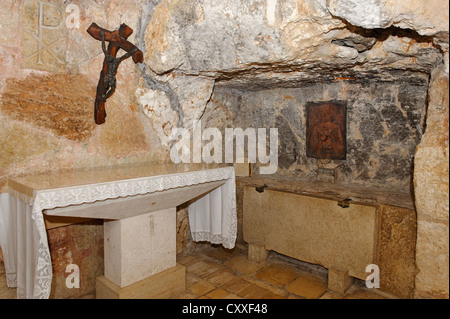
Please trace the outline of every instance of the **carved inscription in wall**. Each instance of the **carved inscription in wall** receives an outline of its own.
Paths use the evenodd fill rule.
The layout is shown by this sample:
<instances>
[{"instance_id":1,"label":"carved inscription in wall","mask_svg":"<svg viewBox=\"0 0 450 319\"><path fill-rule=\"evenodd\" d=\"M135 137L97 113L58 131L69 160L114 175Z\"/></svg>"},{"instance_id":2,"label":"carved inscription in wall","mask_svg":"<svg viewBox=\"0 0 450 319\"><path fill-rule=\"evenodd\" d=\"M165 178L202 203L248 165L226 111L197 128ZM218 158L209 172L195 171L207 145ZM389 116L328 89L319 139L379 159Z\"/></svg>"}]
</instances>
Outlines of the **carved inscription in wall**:
<instances>
[{"instance_id":1,"label":"carved inscription in wall","mask_svg":"<svg viewBox=\"0 0 450 319\"><path fill-rule=\"evenodd\" d=\"M67 28L65 26L65 12L61 1L39 0L25 0L22 15L22 42L21 46L23 62L22 67L54 72L65 71L66 57Z\"/></svg>"}]
</instances>

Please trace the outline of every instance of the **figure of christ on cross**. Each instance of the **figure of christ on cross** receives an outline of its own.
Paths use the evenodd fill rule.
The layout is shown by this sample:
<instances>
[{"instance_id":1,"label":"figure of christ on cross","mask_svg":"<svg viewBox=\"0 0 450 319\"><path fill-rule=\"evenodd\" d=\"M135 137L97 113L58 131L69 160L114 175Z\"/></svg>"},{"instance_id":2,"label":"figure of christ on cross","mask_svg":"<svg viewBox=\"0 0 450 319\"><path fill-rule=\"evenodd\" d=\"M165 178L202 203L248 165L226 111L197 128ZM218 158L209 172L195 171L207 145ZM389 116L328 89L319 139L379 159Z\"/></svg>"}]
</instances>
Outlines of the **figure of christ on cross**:
<instances>
[{"instance_id":1,"label":"figure of christ on cross","mask_svg":"<svg viewBox=\"0 0 450 319\"><path fill-rule=\"evenodd\" d=\"M116 87L116 76L120 63L131 56L132 56L135 63L143 63L143 53L134 45L126 40L133 32L133 30L123 23L118 30L111 32L100 27L93 22L87 31L91 36L100 41L102 41L102 49L105 55L103 66L98 84L94 111L95 123L99 125L105 123L106 113L105 106L106 100L114 94ZM128 53L118 58L116 56L119 49L122 49ZM106 42L109 42L108 48L106 48Z\"/></svg>"},{"instance_id":2,"label":"figure of christ on cross","mask_svg":"<svg viewBox=\"0 0 450 319\"><path fill-rule=\"evenodd\" d=\"M102 37L102 49L105 55L105 59L108 66L104 81L104 93L100 98L101 101L105 101L114 93L116 85L116 76L119 65L122 61L128 58L134 54L138 50L136 46L130 51L125 54L121 57L117 58L109 54L106 49L105 42L105 37L104 30L101 30L100 33Z\"/></svg>"}]
</instances>

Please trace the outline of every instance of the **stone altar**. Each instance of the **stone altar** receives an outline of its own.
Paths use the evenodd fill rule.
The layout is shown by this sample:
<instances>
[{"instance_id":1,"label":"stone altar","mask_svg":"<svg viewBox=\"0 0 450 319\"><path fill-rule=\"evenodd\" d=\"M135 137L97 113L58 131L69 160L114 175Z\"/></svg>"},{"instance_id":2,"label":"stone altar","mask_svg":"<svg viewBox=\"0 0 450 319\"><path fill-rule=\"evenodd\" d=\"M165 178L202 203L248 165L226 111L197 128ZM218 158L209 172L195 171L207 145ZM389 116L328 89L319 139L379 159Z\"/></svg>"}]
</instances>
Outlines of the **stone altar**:
<instances>
[{"instance_id":1,"label":"stone altar","mask_svg":"<svg viewBox=\"0 0 450 319\"><path fill-rule=\"evenodd\" d=\"M8 238L17 238L9 243L9 256L5 256L5 261L16 261L15 281L18 288L18 298L49 298L52 276L52 268L43 215L105 219L105 277L98 278L99 298L163 298L184 289L184 268L176 265L176 233L175 220L176 206L194 199L193 203L214 201L207 196L219 192L220 203L215 203L214 207L202 204L203 210L194 209L192 218L198 220L204 212L205 219L218 214L222 224L210 233L216 244L221 243L228 248L234 245L236 234L235 181L234 167L207 167L200 165L161 165L153 166L130 167L22 177L9 180L9 192L14 203L9 209L10 222ZM192 230L194 241L197 237L197 229L202 239L209 230L197 223ZM166 290L170 285L157 285L162 280L175 282L171 290Z\"/></svg>"}]
</instances>

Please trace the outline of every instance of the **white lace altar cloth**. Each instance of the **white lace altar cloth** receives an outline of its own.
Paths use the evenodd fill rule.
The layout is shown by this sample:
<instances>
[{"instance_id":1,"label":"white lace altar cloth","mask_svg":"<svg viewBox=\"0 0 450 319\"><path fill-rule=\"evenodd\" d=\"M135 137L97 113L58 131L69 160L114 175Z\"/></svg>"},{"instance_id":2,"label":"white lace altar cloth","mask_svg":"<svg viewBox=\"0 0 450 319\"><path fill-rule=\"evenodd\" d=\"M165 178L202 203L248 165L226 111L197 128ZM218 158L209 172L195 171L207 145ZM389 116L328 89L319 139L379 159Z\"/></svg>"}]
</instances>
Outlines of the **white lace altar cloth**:
<instances>
[{"instance_id":1,"label":"white lace altar cloth","mask_svg":"<svg viewBox=\"0 0 450 319\"><path fill-rule=\"evenodd\" d=\"M226 248L232 249L235 245L237 228L235 181L234 167L205 168L188 165L167 165L119 170L103 170L58 176L42 176L41 180L14 179L9 182L9 201L6 197L8 194L0 194L0 243L3 253L8 287L17 287L17 299L49 299L52 279L52 265L43 213L44 210L88 203L137 195L142 195L182 187L217 181L226 181L222 186L194 202L188 209L192 235L194 241L209 241L215 244L221 244Z\"/></svg>"}]
</instances>

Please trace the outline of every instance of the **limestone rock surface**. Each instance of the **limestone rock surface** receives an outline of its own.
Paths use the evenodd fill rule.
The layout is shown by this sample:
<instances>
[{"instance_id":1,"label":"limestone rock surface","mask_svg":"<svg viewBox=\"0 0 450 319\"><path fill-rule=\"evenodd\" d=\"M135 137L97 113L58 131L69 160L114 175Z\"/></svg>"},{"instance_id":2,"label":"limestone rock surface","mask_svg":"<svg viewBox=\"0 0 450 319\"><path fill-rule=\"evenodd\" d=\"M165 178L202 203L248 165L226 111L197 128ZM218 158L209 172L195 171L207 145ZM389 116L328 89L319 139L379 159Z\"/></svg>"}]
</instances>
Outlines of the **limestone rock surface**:
<instances>
[{"instance_id":1,"label":"limestone rock surface","mask_svg":"<svg viewBox=\"0 0 450 319\"><path fill-rule=\"evenodd\" d=\"M341 79L379 79L383 81L395 81L399 75L394 72L410 71L428 74L442 57L442 51L433 42L433 36L448 32L448 14L439 14L445 9L435 1L425 3L420 1L326 0L256 0L252 1L228 0L217 2L205 0L176 1L168 0L155 0L144 3L138 41L145 46L145 62L146 76L163 86L165 93L171 92L172 97L161 94L155 95L154 105L141 103L142 108L165 104L168 97L172 115L170 126L184 126L190 129L204 111L215 85L246 90L260 90L278 87L293 87L304 84ZM158 90L157 86L146 84L137 92L139 97L148 94L147 90ZM162 134L164 122L153 123L161 140L167 139Z\"/></svg>"}]
</instances>

